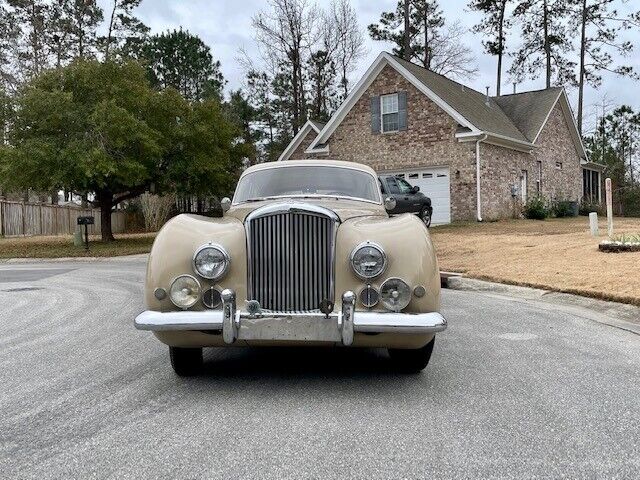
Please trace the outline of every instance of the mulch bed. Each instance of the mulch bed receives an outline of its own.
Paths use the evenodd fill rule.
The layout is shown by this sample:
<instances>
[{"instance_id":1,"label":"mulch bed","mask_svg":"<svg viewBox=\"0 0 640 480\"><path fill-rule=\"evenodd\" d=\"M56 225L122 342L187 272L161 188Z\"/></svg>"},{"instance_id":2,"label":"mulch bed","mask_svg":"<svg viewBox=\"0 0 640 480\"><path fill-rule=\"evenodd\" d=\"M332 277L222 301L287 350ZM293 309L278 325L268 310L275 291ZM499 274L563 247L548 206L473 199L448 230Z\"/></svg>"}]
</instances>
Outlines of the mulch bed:
<instances>
[{"instance_id":1,"label":"mulch bed","mask_svg":"<svg viewBox=\"0 0 640 480\"><path fill-rule=\"evenodd\" d=\"M635 252L640 251L640 243L630 243L626 244L618 243L599 243L599 250L603 252L612 253Z\"/></svg>"}]
</instances>

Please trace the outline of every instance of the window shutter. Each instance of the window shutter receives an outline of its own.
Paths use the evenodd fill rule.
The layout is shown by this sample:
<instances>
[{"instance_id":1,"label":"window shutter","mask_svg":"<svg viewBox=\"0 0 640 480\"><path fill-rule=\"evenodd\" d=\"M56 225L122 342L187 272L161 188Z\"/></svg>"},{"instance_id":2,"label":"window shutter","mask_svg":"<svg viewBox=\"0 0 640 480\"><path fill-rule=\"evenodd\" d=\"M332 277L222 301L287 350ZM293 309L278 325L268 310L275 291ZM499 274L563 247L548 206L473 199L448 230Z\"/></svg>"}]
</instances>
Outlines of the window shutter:
<instances>
[{"instance_id":1,"label":"window shutter","mask_svg":"<svg viewBox=\"0 0 640 480\"><path fill-rule=\"evenodd\" d=\"M400 131L407 130L407 92L398 92L398 128Z\"/></svg>"},{"instance_id":2,"label":"window shutter","mask_svg":"<svg viewBox=\"0 0 640 480\"><path fill-rule=\"evenodd\" d=\"M380 96L374 96L370 98L371 120L371 132L374 134L379 134L381 130L380 100Z\"/></svg>"}]
</instances>

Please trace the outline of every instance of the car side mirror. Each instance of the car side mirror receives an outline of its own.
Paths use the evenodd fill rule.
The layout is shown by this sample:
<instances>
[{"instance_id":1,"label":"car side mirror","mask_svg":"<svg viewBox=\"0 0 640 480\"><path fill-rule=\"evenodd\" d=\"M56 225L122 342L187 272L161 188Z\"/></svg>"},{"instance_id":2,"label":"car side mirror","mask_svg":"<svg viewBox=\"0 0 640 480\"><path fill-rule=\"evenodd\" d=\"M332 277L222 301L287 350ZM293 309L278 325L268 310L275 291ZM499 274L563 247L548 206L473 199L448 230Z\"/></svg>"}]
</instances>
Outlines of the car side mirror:
<instances>
[{"instance_id":1,"label":"car side mirror","mask_svg":"<svg viewBox=\"0 0 640 480\"><path fill-rule=\"evenodd\" d=\"M413 188L413 192L414 194L419 192L420 191L420 187L418 186L414 186Z\"/></svg>"},{"instance_id":2,"label":"car side mirror","mask_svg":"<svg viewBox=\"0 0 640 480\"><path fill-rule=\"evenodd\" d=\"M228 211L231 207L231 201L228 197L224 197L220 202L223 213Z\"/></svg>"},{"instance_id":3,"label":"car side mirror","mask_svg":"<svg viewBox=\"0 0 640 480\"><path fill-rule=\"evenodd\" d=\"M395 198L393 197L386 197L384 200L384 206L387 212L389 212L395 209L397 203Z\"/></svg>"}]
</instances>

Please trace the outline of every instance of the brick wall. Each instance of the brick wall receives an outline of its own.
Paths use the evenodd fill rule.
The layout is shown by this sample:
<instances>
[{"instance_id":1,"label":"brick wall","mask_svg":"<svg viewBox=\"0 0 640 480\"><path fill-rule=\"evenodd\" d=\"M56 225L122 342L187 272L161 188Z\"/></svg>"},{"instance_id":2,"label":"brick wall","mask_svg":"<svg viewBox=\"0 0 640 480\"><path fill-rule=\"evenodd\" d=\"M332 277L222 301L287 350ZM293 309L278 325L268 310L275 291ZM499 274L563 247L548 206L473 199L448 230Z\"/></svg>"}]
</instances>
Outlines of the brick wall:
<instances>
[{"instance_id":1,"label":"brick wall","mask_svg":"<svg viewBox=\"0 0 640 480\"><path fill-rule=\"evenodd\" d=\"M293 151L289 158L293 160L302 159L317 158L317 154L316 156L305 153L305 151L316 137L318 135L314 129L310 129L303 139L299 146Z\"/></svg>"},{"instance_id":2,"label":"brick wall","mask_svg":"<svg viewBox=\"0 0 640 480\"><path fill-rule=\"evenodd\" d=\"M367 164L379 172L410 168L417 168L433 166L449 166L451 177L451 212L453 221L475 219L475 158L474 145L457 142L454 137L458 125L452 118L391 67L386 66L361 97L334 132L329 140L330 158L352 161ZM407 91L407 118L408 130L399 132L372 134L370 124L370 97L398 92Z\"/></svg>"}]
</instances>

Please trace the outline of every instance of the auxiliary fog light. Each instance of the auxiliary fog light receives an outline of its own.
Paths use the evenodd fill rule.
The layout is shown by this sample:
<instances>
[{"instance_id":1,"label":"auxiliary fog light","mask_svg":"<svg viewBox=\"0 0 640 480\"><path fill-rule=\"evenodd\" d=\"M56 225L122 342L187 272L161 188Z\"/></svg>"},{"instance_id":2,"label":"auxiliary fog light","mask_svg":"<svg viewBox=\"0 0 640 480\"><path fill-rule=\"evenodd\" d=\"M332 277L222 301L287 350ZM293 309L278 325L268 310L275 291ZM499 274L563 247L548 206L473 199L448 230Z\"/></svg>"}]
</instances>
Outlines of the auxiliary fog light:
<instances>
[{"instance_id":1,"label":"auxiliary fog light","mask_svg":"<svg viewBox=\"0 0 640 480\"><path fill-rule=\"evenodd\" d=\"M380 292L380 299L384 307L393 311L398 312L405 308L409 303L411 299L411 289L407 283L400 279L396 278L390 278L381 285Z\"/></svg>"},{"instance_id":2,"label":"auxiliary fog light","mask_svg":"<svg viewBox=\"0 0 640 480\"><path fill-rule=\"evenodd\" d=\"M180 308L186 309L189 308L197 303L200 296L201 288L199 282L192 275L181 275L172 282L170 290L170 298L173 304Z\"/></svg>"}]
</instances>

